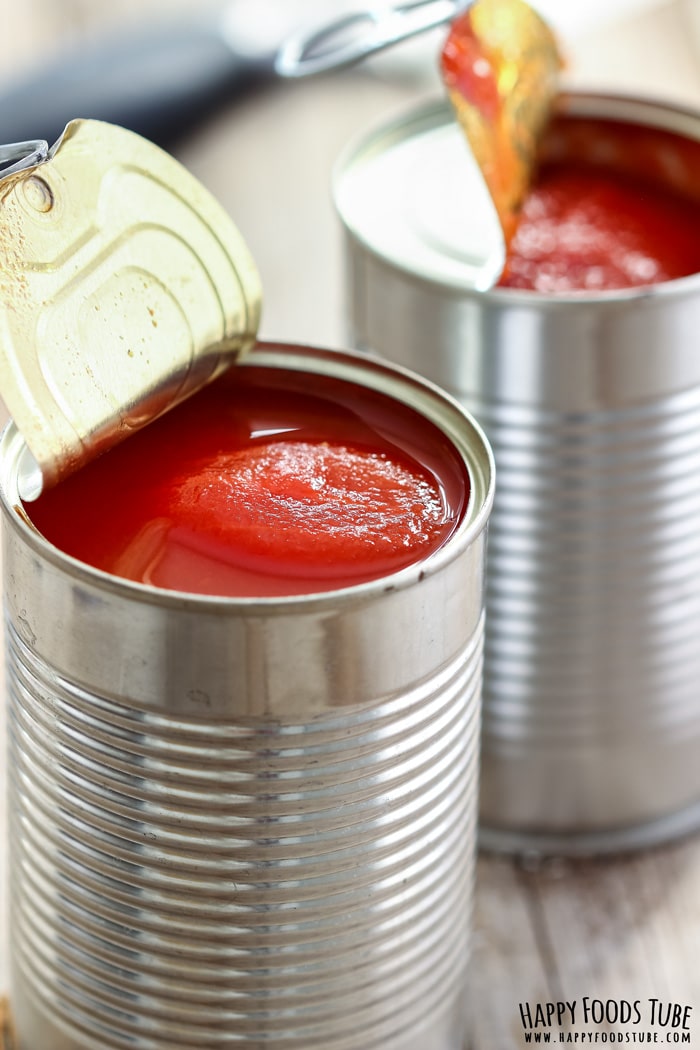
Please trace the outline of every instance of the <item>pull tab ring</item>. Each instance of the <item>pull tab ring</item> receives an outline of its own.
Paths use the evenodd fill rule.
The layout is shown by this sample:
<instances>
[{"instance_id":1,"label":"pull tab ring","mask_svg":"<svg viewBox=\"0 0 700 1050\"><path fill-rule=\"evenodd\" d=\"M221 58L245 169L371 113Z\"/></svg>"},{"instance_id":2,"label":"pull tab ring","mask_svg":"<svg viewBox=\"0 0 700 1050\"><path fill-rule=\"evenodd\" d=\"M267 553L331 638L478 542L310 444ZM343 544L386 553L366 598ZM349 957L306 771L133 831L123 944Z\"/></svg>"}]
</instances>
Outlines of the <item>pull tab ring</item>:
<instances>
[{"instance_id":1,"label":"pull tab ring","mask_svg":"<svg viewBox=\"0 0 700 1050\"><path fill-rule=\"evenodd\" d=\"M49 153L48 143L44 140L30 140L26 141L6 144L0 144L0 180L8 176L33 167L47 160Z\"/></svg>"},{"instance_id":2,"label":"pull tab ring","mask_svg":"<svg viewBox=\"0 0 700 1050\"><path fill-rule=\"evenodd\" d=\"M313 75L353 64L396 43L436 27L452 19L460 10L468 5L468 0L405 0L392 6L382 6L346 13L321 26L317 25L301 30L283 44L275 59L275 70L281 77L298 78Z\"/></svg>"}]
</instances>

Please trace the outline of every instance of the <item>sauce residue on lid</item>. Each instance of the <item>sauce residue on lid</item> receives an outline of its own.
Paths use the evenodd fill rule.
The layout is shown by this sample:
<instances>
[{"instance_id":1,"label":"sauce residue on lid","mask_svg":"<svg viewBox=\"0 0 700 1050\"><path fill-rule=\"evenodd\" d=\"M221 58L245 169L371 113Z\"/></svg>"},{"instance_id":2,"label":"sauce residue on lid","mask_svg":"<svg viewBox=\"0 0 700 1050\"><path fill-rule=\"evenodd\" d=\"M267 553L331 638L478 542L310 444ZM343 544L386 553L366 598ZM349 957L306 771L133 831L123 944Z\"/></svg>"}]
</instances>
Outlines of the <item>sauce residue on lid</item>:
<instances>
[{"instance_id":1,"label":"sauce residue on lid","mask_svg":"<svg viewBox=\"0 0 700 1050\"><path fill-rule=\"evenodd\" d=\"M469 479L458 453L441 430L407 406L351 382L318 375L249 365L235 368L195 396L24 507L35 527L52 543L75 558L107 572L161 588L214 595L258 597L312 593L345 587L390 574L436 551L457 528L468 502Z\"/></svg>"},{"instance_id":2,"label":"sauce residue on lid","mask_svg":"<svg viewBox=\"0 0 700 1050\"><path fill-rule=\"evenodd\" d=\"M482 174L499 218L506 246L510 243L535 166L539 142L550 116L557 90L558 76L562 62L554 35L537 13L523 0L477 0L453 21L441 54L442 76L457 117Z\"/></svg>"}]
</instances>

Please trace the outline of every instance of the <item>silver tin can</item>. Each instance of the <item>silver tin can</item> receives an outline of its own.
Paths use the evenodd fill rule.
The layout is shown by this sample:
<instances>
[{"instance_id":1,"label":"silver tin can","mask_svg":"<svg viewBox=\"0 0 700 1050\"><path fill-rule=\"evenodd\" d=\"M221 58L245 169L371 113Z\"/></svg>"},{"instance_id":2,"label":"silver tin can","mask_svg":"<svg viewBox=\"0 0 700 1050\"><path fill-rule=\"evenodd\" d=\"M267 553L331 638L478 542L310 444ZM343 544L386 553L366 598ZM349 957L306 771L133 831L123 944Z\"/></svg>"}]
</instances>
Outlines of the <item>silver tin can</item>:
<instances>
[{"instance_id":1,"label":"silver tin can","mask_svg":"<svg viewBox=\"0 0 700 1050\"><path fill-rule=\"evenodd\" d=\"M9 709L11 1000L19 1050L169 1050L240 1046L276 1050L462 1050L465 1037L464 974L468 953L475 839L482 644L484 539L493 490L492 459L480 431L454 402L409 373L351 354L269 344L255 348L244 364L329 374L386 393L432 419L457 450L469 472L472 493L464 519L448 542L426 560L389 577L333 593L278 599L219 599L161 591L118 579L80 564L45 542L18 510L18 485L27 448L12 424L3 436L1 457Z\"/></svg>"},{"instance_id":2,"label":"silver tin can","mask_svg":"<svg viewBox=\"0 0 700 1050\"><path fill-rule=\"evenodd\" d=\"M700 825L700 353L700 275L648 288L571 298L478 287L491 284L498 255L489 207L468 168L466 146L446 104L436 102L376 131L348 149L337 170L334 194L347 239L350 325L353 343L416 369L455 395L482 423L493 448L499 479L489 541L480 817L483 846L514 851L584 853L638 847L678 835ZM699 114L644 100L574 93L561 101L563 113L665 129L700 140Z\"/></svg>"}]
</instances>

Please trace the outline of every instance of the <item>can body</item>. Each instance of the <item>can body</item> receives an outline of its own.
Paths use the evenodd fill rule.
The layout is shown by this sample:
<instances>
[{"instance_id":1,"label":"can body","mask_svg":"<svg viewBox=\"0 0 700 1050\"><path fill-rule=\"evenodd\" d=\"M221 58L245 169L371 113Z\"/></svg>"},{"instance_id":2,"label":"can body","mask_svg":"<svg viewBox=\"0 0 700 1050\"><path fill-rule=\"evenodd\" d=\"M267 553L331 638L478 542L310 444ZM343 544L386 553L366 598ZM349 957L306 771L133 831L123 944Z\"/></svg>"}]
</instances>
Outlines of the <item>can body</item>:
<instances>
[{"instance_id":1,"label":"can body","mask_svg":"<svg viewBox=\"0 0 700 1050\"><path fill-rule=\"evenodd\" d=\"M468 258L459 261L450 230L418 214L402 255L382 250L377 229L366 237L352 191L359 174L365 194L372 179L372 159L397 147L411 150L417 161L402 157L403 167L423 174L416 201L436 192L442 165L419 163L420 155L460 134L445 106L433 106L378 132L348 153L337 174L336 199L347 230L352 341L422 372L461 400L480 419L493 448L500 480L490 529L480 815L482 844L496 848L570 853L637 847L685 832L700 824L700 702L697 686L700 662L700 364L696 344L700 321L700 275L649 288L575 298L469 287ZM581 94L562 100L567 113L672 130L691 139L700 139L700 118L695 114L639 100Z\"/></svg>"},{"instance_id":2,"label":"can body","mask_svg":"<svg viewBox=\"0 0 700 1050\"><path fill-rule=\"evenodd\" d=\"M285 599L218 599L164 592L109 577L60 554L30 527L16 507L24 444L12 426L4 435L2 454L10 754L11 1002L20 1050L231 1047L341 1050L462 1050L465 1034L463 981L468 952L475 833L481 664L483 545L493 483L489 448L458 406L413 377L350 355L268 345L250 355L257 365L325 371L397 396L434 420L464 456L472 484L469 510L459 530L431 559L385 579L334 593Z\"/></svg>"}]
</instances>

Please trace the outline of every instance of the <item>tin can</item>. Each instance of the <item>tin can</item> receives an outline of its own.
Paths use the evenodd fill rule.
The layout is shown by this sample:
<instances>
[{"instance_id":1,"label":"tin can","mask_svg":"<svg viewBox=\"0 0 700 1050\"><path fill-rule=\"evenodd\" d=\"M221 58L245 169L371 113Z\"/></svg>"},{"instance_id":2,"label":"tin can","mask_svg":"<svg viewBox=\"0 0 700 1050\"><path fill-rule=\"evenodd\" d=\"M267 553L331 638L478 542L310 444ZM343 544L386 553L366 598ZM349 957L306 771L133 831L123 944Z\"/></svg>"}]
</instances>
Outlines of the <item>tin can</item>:
<instances>
[{"instance_id":1,"label":"tin can","mask_svg":"<svg viewBox=\"0 0 700 1050\"><path fill-rule=\"evenodd\" d=\"M639 847L685 833L700 824L700 725L698 624L700 620L700 359L696 345L700 321L700 275L629 291L555 297L490 287L500 258L485 192L477 183L459 130L446 104L439 101L392 122L350 147L337 168L334 197L346 232L351 342L416 369L455 395L480 420L493 447L500 480L489 540L480 816L482 845L500 850L576 854ZM562 113L673 131L694 145L700 138L699 114L651 101L580 93L561 98ZM671 152L662 160L671 173L678 159Z\"/></svg>"},{"instance_id":2,"label":"tin can","mask_svg":"<svg viewBox=\"0 0 700 1050\"><path fill-rule=\"evenodd\" d=\"M1 451L9 697L11 1000L19 1050L166 1050L234 1046L275 1050L462 1050L465 1041L464 976L468 955L475 841L482 652L484 535L493 492L492 458L481 432L457 404L422 379L360 355L265 343L255 348L241 365L331 375L406 403L437 425L467 467L471 488L465 517L445 545L422 562L380 580L324 594L258 599L211 598L158 590L109 576L71 559L45 541L19 511L18 479L28 450L13 424L4 432Z\"/></svg>"}]
</instances>

